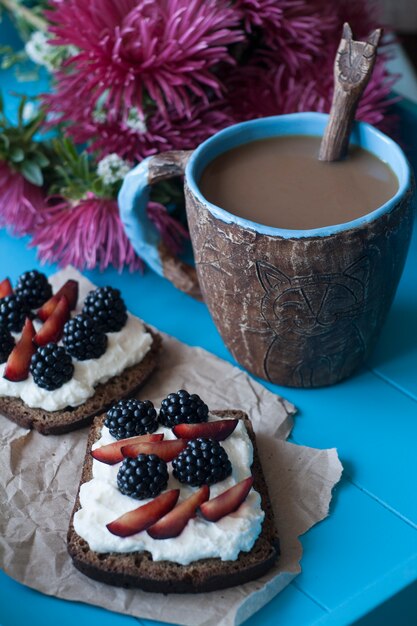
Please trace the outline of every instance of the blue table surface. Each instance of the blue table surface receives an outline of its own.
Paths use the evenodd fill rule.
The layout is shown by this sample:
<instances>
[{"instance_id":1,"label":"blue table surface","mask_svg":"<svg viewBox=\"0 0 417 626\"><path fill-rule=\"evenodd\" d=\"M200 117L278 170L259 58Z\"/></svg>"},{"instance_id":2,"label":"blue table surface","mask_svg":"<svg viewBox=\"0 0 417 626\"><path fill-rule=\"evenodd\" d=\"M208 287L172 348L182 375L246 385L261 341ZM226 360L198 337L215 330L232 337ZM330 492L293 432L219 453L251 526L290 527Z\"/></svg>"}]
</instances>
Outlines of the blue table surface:
<instances>
[{"instance_id":1,"label":"blue table surface","mask_svg":"<svg viewBox=\"0 0 417 626\"><path fill-rule=\"evenodd\" d=\"M247 622L246 626L266 626L278 623L284 626L341 625L356 623L362 626L400 624L417 625L417 240L414 235L404 273L392 308L375 351L366 366L349 380L333 387L314 390L287 389L265 383L268 388L292 401L299 409L291 439L295 443L321 448L336 447L345 468L342 480L333 497L330 516L302 537L304 551L301 574L280 594ZM147 271L143 275L109 270L103 273L96 271L84 272L97 285L113 284L120 288L130 310L152 324L190 345L199 345L233 363L233 359L225 347L204 305L179 292L166 281ZM156 623L115 614L99 608L45 596L21 585L0 571L0 625L11 626L29 623L33 626L71 625L99 621L101 625L128 626L135 623L149 626ZM40 268L35 251L28 247L28 238L17 239L0 230L0 278L7 275L15 280L20 273L30 268ZM417 117L417 106L405 102L399 107L404 145L415 168L417 161ZM16 83L11 72L0 74L0 82L4 90L34 94L46 89L46 76L34 83ZM0 30L3 38L15 43L14 33L3 25ZM6 107L11 114L15 114L15 102L7 97ZM49 265L43 269L48 274L53 273L57 267Z\"/></svg>"}]
</instances>

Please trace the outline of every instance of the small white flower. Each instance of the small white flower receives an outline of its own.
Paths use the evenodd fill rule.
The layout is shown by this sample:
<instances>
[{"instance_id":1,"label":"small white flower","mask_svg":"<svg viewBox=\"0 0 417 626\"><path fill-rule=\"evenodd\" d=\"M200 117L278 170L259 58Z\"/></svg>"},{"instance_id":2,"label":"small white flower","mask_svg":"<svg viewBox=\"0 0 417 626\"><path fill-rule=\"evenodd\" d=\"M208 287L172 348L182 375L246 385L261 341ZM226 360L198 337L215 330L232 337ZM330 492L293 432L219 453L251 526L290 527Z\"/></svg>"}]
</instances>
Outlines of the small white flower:
<instances>
[{"instance_id":1,"label":"small white flower","mask_svg":"<svg viewBox=\"0 0 417 626\"><path fill-rule=\"evenodd\" d=\"M94 109L92 116L94 121L97 123L101 124L106 122L106 114L104 110L102 109L96 109L95 111Z\"/></svg>"},{"instance_id":2,"label":"small white flower","mask_svg":"<svg viewBox=\"0 0 417 626\"><path fill-rule=\"evenodd\" d=\"M48 71L52 71L60 66L64 60L78 53L76 46L54 46L50 44L50 40L44 32L40 31L35 31L25 45L25 50L29 58L36 64L46 67Z\"/></svg>"},{"instance_id":3,"label":"small white flower","mask_svg":"<svg viewBox=\"0 0 417 626\"><path fill-rule=\"evenodd\" d=\"M53 70L53 66L51 62L51 57L54 53L53 48L49 43L46 34L41 31L35 31L25 45L25 50L30 59L35 63L44 66L49 70Z\"/></svg>"},{"instance_id":4,"label":"small white flower","mask_svg":"<svg viewBox=\"0 0 417 626\"><path fill-rule=\"evenodd\" d=\"M97 123L105 123L107 118L106 103L109 94L109 90L107 89L103 91L97 100L95 106L95 108L92 114L93 120Z\"/></svg>"},{"instance_id":5,"label":"small white flower","mask_svg":"<svg viewBox=\"0 0 417 626\"><path fill-rule=\"evenodd\" d=\"M126 125L130 128L137 131L142 134L147 132L147 128L143 114L135 106L129 110L128 115L126 121Z\"/></svg>"},{"instance_id":6,"label":"small white flower","mask_svg":"<svg viewBox=\"0 0 417 626\"><path fill-rule=\"evenodd\" d=\"M97 166L97 173L106 185L110 185L124 179L124 178L131 169L131 164L124 160L115 153L112 153L102 159Z\"/></svg>"},{"instance_id":7,"label":"small white flower","mask_svg":"<svg viewBox=\"0 0 417 626\"><path fill-rule=\"evenodd\" d=\"M33 119L36 115L38 111L38 110L34 103L29 101L25 103L23 109L22 113L22 117L25 122L28 122Z\"/></svg>"}]
</instances>

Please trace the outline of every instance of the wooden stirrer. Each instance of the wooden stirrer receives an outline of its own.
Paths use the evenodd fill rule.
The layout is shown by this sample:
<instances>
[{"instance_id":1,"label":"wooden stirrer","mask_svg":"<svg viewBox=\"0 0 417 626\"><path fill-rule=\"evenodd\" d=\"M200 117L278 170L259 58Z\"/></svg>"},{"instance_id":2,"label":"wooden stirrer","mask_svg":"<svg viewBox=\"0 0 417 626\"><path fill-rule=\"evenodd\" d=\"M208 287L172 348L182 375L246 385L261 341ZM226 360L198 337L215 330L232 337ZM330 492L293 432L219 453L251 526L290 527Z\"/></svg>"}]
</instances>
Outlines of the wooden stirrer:
<instances>
[{"instance_id":1,"label":"wooden stirrer","mask_svg":"<svg viewBox=\"0 0 417 626\"><path fill-rule=\"evenodd\" d=\"M348 23L344 23L343 32L336 56L334 67L334 91L331 109L328 122L322 140L319 153L319 161L334 161L342 159L346 156L348 148L350 135L357 107L364 90L370 79L375 64L377 49L382 33L382 29L375 29L365 42L353 40L352 31Z\"/></svg>"}]
</instances>

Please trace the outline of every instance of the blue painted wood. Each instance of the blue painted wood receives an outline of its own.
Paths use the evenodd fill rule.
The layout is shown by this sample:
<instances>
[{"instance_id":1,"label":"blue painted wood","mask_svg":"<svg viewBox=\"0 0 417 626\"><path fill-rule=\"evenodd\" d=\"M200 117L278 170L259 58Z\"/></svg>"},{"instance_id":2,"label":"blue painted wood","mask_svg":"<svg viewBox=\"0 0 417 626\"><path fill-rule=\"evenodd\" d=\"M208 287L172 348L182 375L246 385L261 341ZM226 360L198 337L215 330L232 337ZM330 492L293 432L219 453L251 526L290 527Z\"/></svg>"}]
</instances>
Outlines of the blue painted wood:
<instances>
[{"instance_id":1,"label":"blue painted wood","mask_svg":"<svg viewBox=\"0 0 417 626\"><path fill-rule=\"evenodd\" d=\"M417 502L398 490L390 479L390 468L387 463L379 467L378 454L383 458L393 443L402 450L402 458L408 458L408 465L416 471L416 461L413 452L413 441L417 441L417 422L414 402L401 395L369 372L363 372L348 381L327 389L311 390L280 389L291 400L303 411L296 421L294 436L296 440L320 447L337 446L349 473L363 488L376 493L381 500L389 502L392 494L393 503L404 501L404 514L417 521ZM141 276L133 276L125 272L121 277L113 270L103 275L98 272L86 272L91 279L99 284L119 282L129 308L163 330L192 345L202 345L224 358L230 358L203 304L196 302L178 291L165 281L148 272ZM14 263L12 279L36 262L34 252L23 249ZM389 414L383 409L387 406L395 406L401 417L401 427L391 436L388 431ZM6 259L15 258L16 241L8 238L4 232L0 236L0 249ZM361 454L364 439L373 444L366 456ZM365 408L358 411L359 398L366 398ZM398 470L399 473L409 471L404 463ZM199 328L187 321L199 319ZM410 436L404 441L402 433L405 428ZM360 439L356 433L358 428L362 433ZM349 463L349 459L358 459L355 463ZM347 398L341 404L340 397ZM47 272L55 270L48 266ZM308 407L307 417L304 407ZM187 312L184 320L184 307Z\"/></svg>"},{"instance_id":2,"label":"blue painted wood","mask_svg":"<svg viewBox=\"0 0 417 626\"><path fill-rule=\"evenodd\" d=\"M277 626L278 622L283 625L290 624L306 626L312 624L318 619L327 616L327 612L314 601L293 585L290 585L278 595L267 605L261 610L245 622L245 626Z\"/></svg>"},{"instance_id":3,"label":"blue painted wood","mask_svg":"<svg viewBox=\"0 0 417 626\"><path fill-rule=\"evenodd\" d=\"M417 361L417 229L415 229L408 258L403 276L392 308L375 351L369 361L370 367L383 378L391 382L405 393L417 398L417 378L415 374L415 365ZM404 147L417 174L417 105L410 102L404 102L400 110L402 122Z\"/></svg>"},{"instance_id":4,"label":"blue painted wood","mask_svg":"<svg viewBox=\"0 0 417 626\"><path fill-rule=\"evenodd\" d=\"M416 440L417 410L416 356L417 346L417 309L415 280L417 244L415 239L396 300L376 352L370 363L374 371L363 371L349 381L332 388L312 391L285 389L267 385L272 390L283 394L301 408L294 432L294 441L319 447L338 446L346 468L346 476L334 498L331 517L308 533L302 540L304 546L303 573L295 582L248 622L247 626L267 626L279 622L287 626L309 626L315 624L350 624L416 579L416 532L411 523L416 523L415 464L412 445ZM97 284L119 284L130 310L190 345L201 345L223 358L232 360L210 318L206 308L179 292L164 280L147 271L143 277L109 270L103 274L95 271L85 273ZM16 583L0 572L0 622L5 626L31 623L36 625L88 623L95 621L116 626L152 623L107 612L95 607L62 601L39 594ZM24 270L38 266L34 251L27 248L28 239L16 240L0 230L0 277L8 273L14 280ZM16 84L9 73L1 76L2 84L13 90L36 93L47 88L45 80L35 84ZM417 611L407 596L401 603L401 609L417 621ZM391 465L400 479L398 488L390 477ZM15 104L7 99L8 111L15 112ZM401 114L414 119L414 111ZM55 268L48 266L45 271L50 274ZM410 132L407 141L413 145ZM396 431L389 428L392 420Z\"/></svg>"},{"instance_id":5,"label":"blue painted wood","mask_svg":"<svg viewBox=\"0 0 417 626\"><path fill-rule=\"evenodd\" d=\"M48 80L46 71L41 67L39 71L39 79L35 81L31 81L19 82L16 77L15 70L12 68L6 71L1 69L0 80L0 87L5 97L5 113L11 119L16 119L17 115L17 106L18 100L13 94L32 96L36 96L48 90ZM3 14L0 26L0 37L1 45L10 46L17 50L22 49L22 43L14 28L6 14ZM26 71L34 69L34 65L28 62L21 68Z\"/></svg>"},{"instance_id":6,"label":"blue painted wood","mask_svg":"<svg viewBox=\"0 0 417 626\"><path fill-rule=\"evenodd\" d=\"M370 606L381 603L387 596L389 589L386 584L386 580L390 580L391 588L396 580L399 590L417 579L417 531L387 509L343 478L332 503L331 516L309 531L302 539L304 551L302 563L302 572L293 583L331 613L340 606L353 600L365 602Z\"/></svg>"},{"instance_id":7,"label":"blue painted wood","mask_svg":"<svg viewBox=\"0 0 417 626\"><path fill-rule=\"evenodd\" d=\"M417 584L410 585L401 590L394 571L391 576L386 576L381 586L377 584L377 588L385 585L385 592L391 596L387 602L377 604L379 595L375 595L374 587L367 588L362 595L352 598L340 605L333 611L313 622L314 626L360 626L404 626L415 626L417 622ZM376 607L372 612L368 613L370 605Z\"/></svg>"},{"instance_id":8,"label":"blue painted wood","mask_svg":"<svg viewBox=\"0 0 417 626\"><path fill-rule=\"evenodd\" d=\"M302 592L292 585L290 585L284 590L273 600L251 618L244 622L244 626L278 626L276 625L285 626L292 624L295 626L312 626L317 620L328 617L328 613ZM141 624L145 626L157 626L162 623L152 620L141 620Z\"/></svg>"},{"instance_id":9,"label":"blue painted wood","mask_svg":"<svg viewBox=\"0 0 417 626\"><path fill-rule=\"evenodd\" d=\"M30 623L33 626L73 626L77 622L83 625L89 623L99 623L104 626L116 626L120 623L124 626L139 624L145 626L154 626L161 623L151 620L140 620L126 616L122 616L96 607L74 602L70 602L51 597L47 597L15 581L0 571L0 626L16 626ZM283 624L290 623L297 624L308 615L308 621L302 621L306 626L327 613L297 588L290 585L287 589L254 616L245 622L245 626L273 626L276 622L276 617L278 613ZM19 597L19 603L14 602L15 597Z\"/></svg>"},{"instance_id":10,"label":"blue painted wood","mask_svg":"<svg viewBox=\"0 0 417 626\"><path fill-rule=\"evenodd\" d=\"M410 585L403 590L389 601L382 604L369 615L356 622L355 626L380 626L383 624L395 624L395 626L410 626L410 624L417 624L417 585ZM403 610L408 606L411 610Z\"/></svg>"},{"instance_id":11,"label":"blue painted wood","mask_svg":"<svg viewBox=\"0 0 417 626\"><path fill-rule=\"evenodd\" d=\"M415 365L417 361L417 230L415 229L405 270L392 308L390 312L381 337L369 362L370 367L379 375L396 386L405 393L417 399L417 378L415 374Z\"/></svg>"},{"instance_id":12,"label":"blue painted wood","mask_svg":"<svg viewBox=\"0 0 417 626\"><path fill-rule=\"evenodd\" d=\"M356 575L346 566L352 554L351 545L345 541L347 528L355 528L355 534L360 532L362 523L372 520L368 528L372 539L375 527L379 528L409 545L414 531L375 501L353 486L348 484L337 492L335 505L331 518L310 532L303 540L306 549L303 559L303 574L296 583L304 593L314 594L315 601L322 603L324 598L321 594L330 589L332 597L336 598L335 605L345 596L343 591L356 582ZM203 305L188 298L149 272L142 277L126 273L118 277L110 270L104 274L88 272L89 277L100 285L117 280L126 298L129 308L147 319L191 344L196 343L208 347L213 346L220 356L228 356ZM375 381L381 387L377 397L385 397L385 393L392 394L394 403L407 401L413 409L414 403L378 379L367 382L368 378L374 378L371 373L365 372L359 376L337 387L315 391L285 390L288 397L296 393L299 406L304 410L297 422L297 429L304 424L314 426L308 437L302 437L302 442L325 447L340 443L354 459L360 454L360 450L353 453L350 446L355 445L356 437L343 441L351 429L347 428L352 411L346 400L350 397L357 397L356 386L365 388L364 394ZM3 274L11 258L14 266L6 270L14 280L24 270L36 264L34 251L25 247L26 240L20 242L7 236L4 231L0 233L0 268ZM383 545L369 541L367 559L377 564L375 571L368 564L365 569L371 580L373 573L384 570L389 562ZM396 547L389 555L393 565L400 564L404 558L403 545L401 550ZM331 429L335 424L346 429L342 437ZM273 600L268 611L274 611L275 602L284 602L285 595ZM329 584L333 581L339 581L339 597ZM344 399L344 412L341 413L340 398ZM306 625L314 610L306 613ZM199 319L198 327L188 321ZM46 267L48 274L56 268ZM334 553L337 557L336 565L332 559ZM346 554L342 549L347 546ZM326 597L326 603L331 601Z\"/></svg>"},{"instance_id":13,"label":"blue painted wood","mask_svg":"<svg viewBox=\"0 0 417 626\"><path fill-rule=\"evenodd\" d=\"M77 624L84 626L98 624L102 626L118 626L118 620L122 620L123 626L137 626L141 623L135 618L127 616L121 616L101 608L75 602L62 601L54 597L48 597L13 580L0 571L0 626L59 626L73 626Z\"/></svg>"},{"instance_id":14,"label":"blue painted wood","mask_svg":"<svg viewBox=\"0 0 417 626\"><path fill-rule=\"evenodd\" d=\"M403 517L417 528L417 498L412 497L413 485L417 485L417 457L415 449L417 438L417 405L415 401L370 372L363 370L349 380L327 389L292 391L286 395L301 408L308 407L308 413L304 412L296 421L292 437L297 443L305 442L314 447L337 447L346 473L354 483Z\"/></svg>"}]
</instances>

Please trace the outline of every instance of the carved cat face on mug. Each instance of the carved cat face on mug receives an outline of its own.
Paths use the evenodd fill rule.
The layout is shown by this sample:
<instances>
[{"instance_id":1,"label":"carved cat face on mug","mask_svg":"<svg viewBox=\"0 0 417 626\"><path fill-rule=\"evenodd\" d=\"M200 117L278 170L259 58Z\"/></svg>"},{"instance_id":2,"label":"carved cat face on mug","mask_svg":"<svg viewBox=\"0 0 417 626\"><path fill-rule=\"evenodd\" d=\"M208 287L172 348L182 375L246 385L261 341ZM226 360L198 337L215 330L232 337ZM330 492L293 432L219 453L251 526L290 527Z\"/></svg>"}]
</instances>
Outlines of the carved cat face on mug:
<instances>
[{"instance_id":1,"label":"carved cat face on mug","mask_svg":"<svg viewBox=\"0 0 417 626\"><path fill-rule=\"evenodd\" d=\"M369 258L362 257L343 272L332 274L317 274L291 278L270 264L262 261L257 261L257 273L265 293L262 303L262 315L276 335L287 336L291 334L313 336L326 334L336 326L344 327L363 310L364 298L369 276Z\"/></svg>"}]
</instances>

